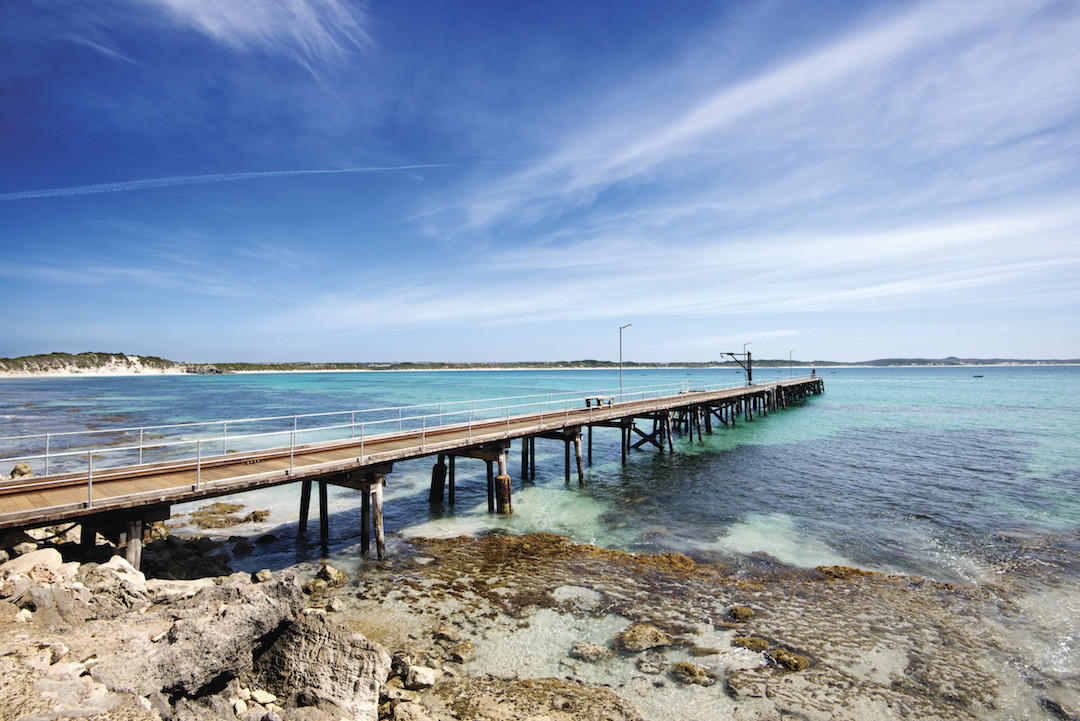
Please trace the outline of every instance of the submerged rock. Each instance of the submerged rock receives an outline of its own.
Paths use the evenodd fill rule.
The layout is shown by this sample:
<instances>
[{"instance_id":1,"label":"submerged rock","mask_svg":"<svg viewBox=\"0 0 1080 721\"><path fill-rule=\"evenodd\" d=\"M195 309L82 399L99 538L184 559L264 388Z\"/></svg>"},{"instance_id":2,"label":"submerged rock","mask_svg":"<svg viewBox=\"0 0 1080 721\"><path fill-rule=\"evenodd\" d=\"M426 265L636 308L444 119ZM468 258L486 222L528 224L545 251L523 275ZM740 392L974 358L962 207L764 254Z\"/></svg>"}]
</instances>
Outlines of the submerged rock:
<instances>
[{"instance_id":1,"label":"submerged rock","mask_svg":"<svg viewBox=\"0 0 1080 721\"><path fill-rule=\"evenodd\" d=\"M706 686L712 686L715 682L715 675L707 669L688 662L678 662L671 667L671 675L679 682L685 684L696 684Z\"/></svg>"},{"instance_id":2,"label":"submerged rock","mask_svg":"<svg viewBox=\"0 0 1080 721\"><path fill-rule=\"evenodd\" d=\"M572 648L569 653L570 657L591 663L595 663L614 657L613 651L609 647L582 641L578 641Z\"/></svg>"},{"instance_id":3,"label":"submerged rock","mask_svg":"<svg viewBox=\"0 0 1080 721\"><path fill-rule=\"evenodd\" d=\"M769 651L765 656L777 666L785 669L789 671L802 671L809 667L811 659L782 648L776 648Z\"/></svg>"},{"instance_id":4,"label":"submerged rock","mask_svg":"<svg viewBox=\"0 0 1080 721\"><path fill-rule=\"evenodd\" d=\"M653 675L662 673L667 666L667 662L662 654L654 651L647 651L637 658L635 664L636 668L643 673Z\"/></svg>"},{"instance_id":5,"label":"submerged rock","mask_svg":"<svg viewBox=\"0 0 1080 721\"><path fill-rule=\"evenodd\" d=\"M758 637L746 636L736 638L731 642L735 645L757 652L761 652L767 650L769 643L764 639Z\"/></svg>"},{"instance_id":6,"label":"submerged rock","mask_svg":"<svg viewBox=\"0 0 1080 721\"><path fill-rule=\"evenodd\" d=\"M553 678L506 681L491 679L465 679L441 683L425 695L425 700L433 712L431 716L435 718L455 717L472 721L507 721L511 719L544 719L548 721L642 721L642 716L631 704L615 695L611 690Z\"/></svg>"},{"instance_id":7,"label":"submerged rock","mask_svg":"<svg viewBox=\"0 0 1080 721\"><path fill-rule=\"evenodd\" d=\"M747 606L737 605L731 607L728 612L731 619L739 623L744 623L750 620L755 615L755 611Z\"/></svg>"},{"instance_id":8,"label":"submerged rock","mask_svg":"<svg viewBox=\"0 0 1080 721\"><path fill-rule=\"evenodd\" d=\"M616 637L616 644L618 648L633 652L640 652L651 648L670 645L673 641L672 637L650 624L633 624Z\"/></svg>"}]
</instances>

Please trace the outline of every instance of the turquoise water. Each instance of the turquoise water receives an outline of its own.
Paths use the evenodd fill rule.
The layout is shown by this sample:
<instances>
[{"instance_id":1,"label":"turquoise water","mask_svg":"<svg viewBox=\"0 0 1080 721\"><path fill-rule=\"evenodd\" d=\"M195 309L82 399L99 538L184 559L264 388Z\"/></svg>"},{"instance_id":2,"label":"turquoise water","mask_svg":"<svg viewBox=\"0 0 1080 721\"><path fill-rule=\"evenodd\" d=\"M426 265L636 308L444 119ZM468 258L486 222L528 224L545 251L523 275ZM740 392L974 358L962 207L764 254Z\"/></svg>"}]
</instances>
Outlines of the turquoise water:
<instances>
[{"instance_id":1,"label":"turquoise water","mask_svg":"<svg viewBox=\"0 0 1080 721\"><path fill-rule=\"evenodd\" d=\"M516 443L511 453L515 516L500 519L487 514L483 463L461 459L458 463L458 503L454 509L429 506L426 496L431 460L396 465L387 489L386 524L391 537L553 531L586 542L635 551L680 551L699 557L762 564L778 561L799 565L843 563L883 570L911 572L946 580L979 580L1017 552L1015 536L1080 531L1080 367L994 367L984 368L822 369L827 392L793 408L732 428L719 427L701 443L688 437L677 439L675 454L635 450L624 468L619 462L617 430L597 429L585 486L563 484L562 444L539 439L536 483L521 481ZM617 387L617 373L606 371L548 371L270 374L0 380L0 435L342 410L525 394ZM247 506L271 510L271 522L235 532L294 535L299 492L293 485L244 495ZM626 388L667 383L738 383L742 374L727 370L625 370ZM359 533L359 498L349 491L335 490L332 502L333 552L350 554ZM293 545L283 543L263 553L294 559ZM754 380L787 377L788 371L758 370ZM28 449L25 441L0 448L5 457Z\"/></svg>"}]
</instances>

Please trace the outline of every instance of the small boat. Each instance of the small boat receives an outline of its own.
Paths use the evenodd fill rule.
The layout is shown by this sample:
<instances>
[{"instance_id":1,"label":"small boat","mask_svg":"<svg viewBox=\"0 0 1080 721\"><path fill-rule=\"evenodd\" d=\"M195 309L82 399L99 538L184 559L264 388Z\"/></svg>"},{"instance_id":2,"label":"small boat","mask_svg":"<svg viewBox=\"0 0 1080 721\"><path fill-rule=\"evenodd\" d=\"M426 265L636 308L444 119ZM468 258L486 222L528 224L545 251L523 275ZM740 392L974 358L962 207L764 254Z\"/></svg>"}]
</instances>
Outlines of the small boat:
<instances>
[{"instance_id":1,"label":"small boat","mask_svg":"<svg viewBox=\"0 0 1080 721\"><path fill-rule=\"evenodd\" d=\"M982 378L985 376L981 374L975 374L971 377L976 378Z\"/></svg>"}]
</instances>

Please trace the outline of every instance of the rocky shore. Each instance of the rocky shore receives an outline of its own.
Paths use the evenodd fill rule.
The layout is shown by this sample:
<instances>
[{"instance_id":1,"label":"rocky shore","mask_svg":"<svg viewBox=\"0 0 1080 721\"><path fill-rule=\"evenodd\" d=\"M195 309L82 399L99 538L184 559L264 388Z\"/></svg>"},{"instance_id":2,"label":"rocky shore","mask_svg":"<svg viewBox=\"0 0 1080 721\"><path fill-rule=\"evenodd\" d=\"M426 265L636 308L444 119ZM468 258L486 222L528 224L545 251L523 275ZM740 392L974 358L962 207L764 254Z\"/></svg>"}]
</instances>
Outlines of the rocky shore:
<instances>
[{"instance_id":1,"label":"rocky shore","mask_svg":"<svg viewBox=\"0 0 1080 721\"><path fill-rule=\"evenodd\" d=\"M1077 718L1080 708L1080 672L1048 669L1009 645L1009 624L1035 625L1010 587L963 587L842 567L748 569L699 563L679 554L633 555L580 544L549 534L401 542L393 559L347 572L321 561L279 571L242 572L185 580L146 577L101 543L95 560L71 558L77 545L69 532L22 540L0 568L0 718L27 721L63 718L264 721L355 719L436 720L579 719L934 719ZM227 543L162 537L152 544L162 556L157 573L170 576L165 558L217 554L220 565L230 558Z\"/></svg>"}]
</instances>

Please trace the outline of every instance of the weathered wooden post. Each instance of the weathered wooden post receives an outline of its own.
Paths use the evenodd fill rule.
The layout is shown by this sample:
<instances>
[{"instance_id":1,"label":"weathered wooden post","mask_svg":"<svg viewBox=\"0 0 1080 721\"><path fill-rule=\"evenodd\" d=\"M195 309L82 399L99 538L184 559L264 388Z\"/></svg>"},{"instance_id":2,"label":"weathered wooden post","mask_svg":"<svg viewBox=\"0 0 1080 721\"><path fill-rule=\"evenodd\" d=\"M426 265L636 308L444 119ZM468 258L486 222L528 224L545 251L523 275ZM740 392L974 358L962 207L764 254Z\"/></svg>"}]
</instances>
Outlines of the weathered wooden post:
<instances>
[{"instance_id":1,"label":"weathered wooden post","mask_svg":"<svg viewBox=\"0 0 1080 721\"><path fill-rule=\"evenodd\" d=\"M570 449L571 439L564 434L564 455L565 483L569 485L571 472L570 465Z\"/></svg>"},{"instance_id":2,"label":"weathered wooden post","mask_svg":"<svg viewBox=\"0 0 1080 721\"><path fill-rule=\"evenodd\" d=\"M582 440L582 433L580 428L576 428L574 432L573 437L579 486L583 485L584 476L583 471Z\"/></svg>"},{"instance_id":3,"label":"weathered wooden post","mask_svg":"<svg viewBox=\"0 0 1080 721\"><path fill-rule=\"evenodd\" d=\"M141 565L143 532L144 524L142 518L134 518L127 521L126 539L125 558L137 571Z\"/></svg>"},{"instance_id":4,"label":"weathered wooden post","mask_svg":"<svg viewBox=\"0 0 1080 721\"><path fill-rule=\"evenodd\" d=\"M383 475L375 473L374 482L371 493L371 501L372 517L375 534L377 557L380 560L385 559L386 551L383 521L383 486L385 482Z\"/></svg>"},{"instance_id":5,"label":"weathered wooden post","mask_svg":"<svg viewBox=\"0 0 1080 721\"><path fill-rule=\"evenodd\" d=\"M507 452L502 452L498 458L498 467L499 473L495 479L496 489L496 512L499 514L512 514L511 495L511 479L507 472Z\"/></svg>"},{"instance_id":6,"label":"weathered wooden post","mask_svg":"<svg viewBox=\"0 0 1080 721\"><path fill-rule=\"evenodd\" d=\"M327 482L323 480L318 481L319 491L320 521L320 542L324 552L328 545L329 532L328 527L328 505Z\"/></svg>"},{"instance_id":7,"label":"weathered wooden post","mask_svg":"<svg viewBox=\"0 0 1080 721\"><path fill-rule=\"evenodd\" d=\"M535 437L530 437L529 441L530 449L530 469L529 476L530 480L535 480L536 470Z\"/></svg>"},{"instance_id":8,"label":"weathered wooden post","mask_svg":"<svg viewBox=\"0 0 1080 721\"><path fill-rule=\"evenodd\" d=\"M432 469L431 483L429 493L429 503L435 503L442 504L444 495L445 480L447 473L447 467L444 454L439 454L437 462Z\"/></svg>"},{"instance_id":9,"label":"weathered wooden post","mask_svg":"<svg viewBox=\"0 0 1080 721\"><path fill-rule=\"evenodd\" d=\"M492 461L489 459L485 461L486 465L487 485L488 509L489 512L495 512L494 485L494 480L493 465Z\"/></svg>"},{"instance_id":10,"label":"weathered wooden post","mask_svg":"<svg viewBox=\"0 0 1080 721\"><path fill-rule=\"evenodd\" d=\"M361 496L361 554L367 554L370 548L371 528L371 485L363 490Z\"/></svg>"},{"instance_id":11,"label":"weathered wooden post","mask_svg":"<svg viewBox=\"0 0 1080 721\"><path fill-rule=\"evenodd\" d=\"M298 535L302 536L305 534L307 527L311 494L311 479L302 481L300 504L298 527Z\"/></svg>"},{"instance_id":12,"label":"weathered wooden post","mask_svg":"<svg viewBox=\"0 0 1080 721\"><path fill-rule=\"evenodd\" d=\"M452 507L455 503L455 466L456 456L450 454L449 459L448 497L448 502Z\"/></svg>"},{"instance_id":13,"label":"weathered wooden post","mask_svg":"<svg viewBox=\"0 0 1080 721\"><path fill-rule=\"evenodd\" d=\"M521 437L521 476L522 480L526 480L528 477L528 456L529 442L528 437Z\"/></svg>"}]
</instances>

